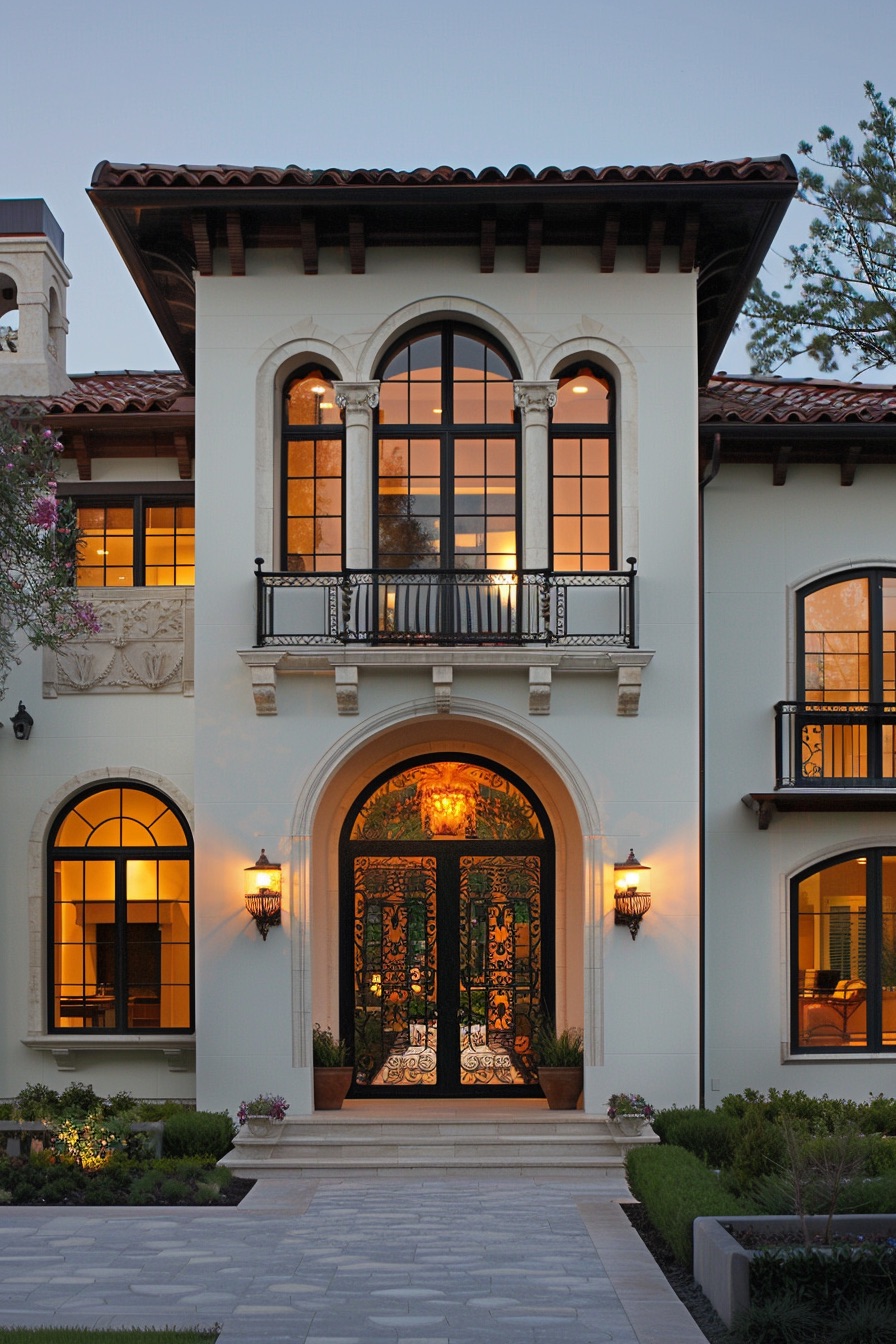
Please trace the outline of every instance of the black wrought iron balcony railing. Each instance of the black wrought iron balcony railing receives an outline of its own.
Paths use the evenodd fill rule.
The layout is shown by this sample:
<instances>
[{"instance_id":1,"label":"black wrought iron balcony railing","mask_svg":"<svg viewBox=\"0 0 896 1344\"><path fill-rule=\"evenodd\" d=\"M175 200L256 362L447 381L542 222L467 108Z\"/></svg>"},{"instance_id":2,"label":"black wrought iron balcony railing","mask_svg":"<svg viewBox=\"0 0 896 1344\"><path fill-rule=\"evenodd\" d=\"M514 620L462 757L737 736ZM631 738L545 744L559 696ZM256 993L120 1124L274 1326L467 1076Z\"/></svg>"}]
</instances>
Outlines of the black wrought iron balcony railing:
<instances>
[{"instance_id":1,"label":"black wrought iron balcony railing","mask_svg":"<svg viewBox=\"0 0 896 1344\"><path fill-rule=\"evenodd\" d=\"M305 647L326 644L485 646L530 644L620 648L637 648L636 564L631 558L628 570L596 573L505 572L380 570L347 570L330 573L265 572L260 558L256 560L257 646Z\"/></svg>"},{"instance_id":2,"label":"black wrought iron balcony railing","mask_svg":"<svg viewBox=\"0 0 896 1344\"><path fill-rule=\"evenodd\" d=\"M776 789L799 788L896 788L896 704L823 703L780 701L775 705L776 767Z\"/></svg>"}]
</instances>

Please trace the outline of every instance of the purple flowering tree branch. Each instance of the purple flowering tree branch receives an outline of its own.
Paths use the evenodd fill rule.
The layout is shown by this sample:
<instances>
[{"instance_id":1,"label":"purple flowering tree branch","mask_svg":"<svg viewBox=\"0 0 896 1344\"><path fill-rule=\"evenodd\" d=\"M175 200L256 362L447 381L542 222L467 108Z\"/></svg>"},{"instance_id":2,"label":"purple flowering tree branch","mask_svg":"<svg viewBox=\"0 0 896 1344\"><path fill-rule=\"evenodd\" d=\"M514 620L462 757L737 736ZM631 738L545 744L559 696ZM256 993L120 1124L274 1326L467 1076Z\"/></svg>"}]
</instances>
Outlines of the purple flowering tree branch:
<instances>
[{"instance_id":1,"label":"purple flowering tree branch","mask_svg":"<svg viewBox=\"0 0 896 1344\"><path fill-rule=\"evenodd\" d=\"M58 649L71 638L99 632L99 624L91 607L81 599L73 583L79 538L73 504L56 499L56 464L63 447L52 430L42 427L38 408L21 405L0 406L0 695L2 699L11 670L25 647Z\"/></svg>"}]
</instances>

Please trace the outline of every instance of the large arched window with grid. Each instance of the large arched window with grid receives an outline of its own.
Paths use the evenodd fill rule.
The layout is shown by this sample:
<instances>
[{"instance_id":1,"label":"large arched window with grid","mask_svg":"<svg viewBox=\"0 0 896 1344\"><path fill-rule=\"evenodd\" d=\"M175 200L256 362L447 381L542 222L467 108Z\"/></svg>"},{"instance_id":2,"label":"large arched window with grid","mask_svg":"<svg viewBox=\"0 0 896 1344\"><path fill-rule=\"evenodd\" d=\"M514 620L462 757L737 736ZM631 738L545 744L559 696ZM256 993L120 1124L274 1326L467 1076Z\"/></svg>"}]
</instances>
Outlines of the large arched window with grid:
<instances>
[{"instance_id":1,"label":"large arched window with grid","mask_svg":"<svg viewBox=\"0 0 896 1344\"><path fill-rule=\"evenodd\" d=\"M518 566L520 522L519 494L520 464L519 421L514 408L513 381L518 375L508 354L490 336L447 321L412 333L390 348L376 373L381 382L376 445L375 566L383 570L452 570L511 572Z\"/></svg>"},{"instance_id":2,"label":"large arched window with grid","mask_svg":"<svg viewBox=\"0 0 896 1344\"><path fill-rule=\"evenodd\" d=\"M193 843L186 820L172 802L153 789L124 783L96 786L79 794L58 818L48 841L49 1021L50 1031L102 1032L193 1031L192 944Z\"/></svg>"}]
</instances>

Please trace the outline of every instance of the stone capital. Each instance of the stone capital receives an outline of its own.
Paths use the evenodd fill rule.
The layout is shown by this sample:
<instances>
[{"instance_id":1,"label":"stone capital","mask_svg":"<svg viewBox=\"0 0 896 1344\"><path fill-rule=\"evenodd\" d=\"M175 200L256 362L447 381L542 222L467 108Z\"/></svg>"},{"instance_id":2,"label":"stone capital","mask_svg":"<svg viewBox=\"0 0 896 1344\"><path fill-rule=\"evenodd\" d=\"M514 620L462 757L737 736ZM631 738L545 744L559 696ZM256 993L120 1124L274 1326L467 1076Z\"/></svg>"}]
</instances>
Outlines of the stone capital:
<instances>
[{"instance_id":1,"label":"stone capital","mask_svg":"<svg viewBox=\"0 0 896 1344\"><path fill-rule=\"evenodd\" d=\"M545 415L556 404L558 380L548 380L541 382L514 381L514 398L515 406L521 409L525 415L541 413Z\"/></svg>"},{"instance_id":2,"label":"stone capital","mask_svg":"<svg viewBox=\"0 0 896 1344\"><path fill-rule=\"evenodd\" d=\"M351 383L337 380L333 385L337 405L348 414L361 414L365 416L371 411L377 407L379 400L379 381L374 381Z\"/></svg>"}]
</instances>

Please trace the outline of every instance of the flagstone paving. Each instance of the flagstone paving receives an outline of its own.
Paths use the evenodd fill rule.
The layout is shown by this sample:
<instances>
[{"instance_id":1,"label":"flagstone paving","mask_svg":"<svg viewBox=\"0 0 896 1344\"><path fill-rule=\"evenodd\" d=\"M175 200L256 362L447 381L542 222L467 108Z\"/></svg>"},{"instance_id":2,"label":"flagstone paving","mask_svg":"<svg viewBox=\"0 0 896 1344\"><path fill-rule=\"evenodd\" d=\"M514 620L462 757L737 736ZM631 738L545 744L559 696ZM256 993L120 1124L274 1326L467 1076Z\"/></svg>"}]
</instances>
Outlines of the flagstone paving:
<instances>
[{"instance_id":1,"label":"flagstone paving","mask_svg":"<svg viewBox=\"0 0 896 1344\"><path fill-rule=\"evenodd\" d=\"M579 1181L512 1178L472 1179L260 1180L239 1207L220 1209L82 1209L0 1208L0 1325L169 1326L222 1325L221 1344L493 1344L705 1344L704 1337L666 1282L618 1204L629 1196L621 1180L582 1177Z\"/></svg>"}]
</instances>

